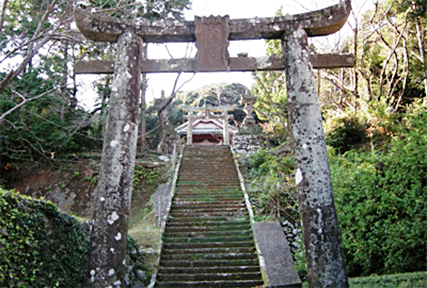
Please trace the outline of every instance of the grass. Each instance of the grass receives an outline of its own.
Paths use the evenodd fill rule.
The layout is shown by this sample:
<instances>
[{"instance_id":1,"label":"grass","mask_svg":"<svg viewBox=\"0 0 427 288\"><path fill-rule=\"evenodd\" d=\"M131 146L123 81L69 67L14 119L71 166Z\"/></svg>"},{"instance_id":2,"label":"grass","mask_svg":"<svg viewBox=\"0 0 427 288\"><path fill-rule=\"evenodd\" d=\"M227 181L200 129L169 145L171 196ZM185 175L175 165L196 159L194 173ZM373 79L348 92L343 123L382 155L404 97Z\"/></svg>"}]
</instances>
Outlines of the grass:
<instances>
[{"instance_id":1,"label":"grass","mask_svg":"<svg viewBox=\"0 0 427 288\"><path fill-rule=\"evenodd\" d=\"M427 287L427 272L414 272L412 273L406 273L387 275L377 276L379 275L364 277L349 278L349 284L350 288L423 288ZM308 288L307 282L304 282L302 288Z\"/></svg>"},{"instance_id":2,"label":"grass","mask_svg":"<svg viewBox=\"0 0 427 288\"><path fill-rule=\"evenodd\" d=\"M155 251L157 248L157 246L160 241L160 227L157 226L157 220L154 214L154 211L152 211L147 215L140 221L138 223L134 223L133 227L128 231L129 235L139 244L144 248L153 248Z\"/></svg>"}]
</instances>

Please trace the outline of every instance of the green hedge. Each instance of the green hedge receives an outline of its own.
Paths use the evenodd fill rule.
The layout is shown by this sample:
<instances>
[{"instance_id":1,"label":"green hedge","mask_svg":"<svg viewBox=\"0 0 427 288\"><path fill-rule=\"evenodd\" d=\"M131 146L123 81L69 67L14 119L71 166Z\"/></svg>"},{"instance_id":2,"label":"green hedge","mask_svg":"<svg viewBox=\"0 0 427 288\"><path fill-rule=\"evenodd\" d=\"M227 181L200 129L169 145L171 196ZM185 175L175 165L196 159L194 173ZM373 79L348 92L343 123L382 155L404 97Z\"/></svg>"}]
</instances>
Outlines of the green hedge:
<instances>
[{"instance_id":1,"label":"green hedge","mask_svg":"<svg viewBox=\"0 0 427 288\"><path fill-rule=\"evenodd\" d=\"M427 130L425 124L427 120L427 111L420 111L408 115L402 120L401 131L395 131L396 135L384 150L367 152L360 150L351 150L342 155L330 155L330 167L338 216L341 228L343 245L348 274L352 277L361 276L367 276L375 273L380 275L398 273L425 271L425 261L427 257L425 243L427 232Z\"/></svg>"},{"instance_id":2,"label":"green hedge","mask_svg":"<svg viewBox=\"0 0 427 288\"><path fill-rule=\"evenodd\" d=\"M376 276L349 278L349 284L350 288L423 288L427 287L427 272L417 272L415 273L410 273ZM301 287L306 288L309 286L306 281Z\"/></svg>"},{"instance_id":3,"label":"green hedge","mask_svg":"<svg viewBox=\"0 0 427 288\"><path fill-rule=\"evenodd\" d=\"M363 277L353 278L349 279L350 287L355 288L367 288L365 287L374 288L423 288L427 287L427 272L418 272L416 273L412 273L398 274L378 276Z\"/></svg>"},{"instance_id":4,"label":"green hedge","mask_svg":"<svg viewBox=\"0 0 427 288\"><path fill-rule=\"evenodd\" d=\"M0 240L0 287L83 287L87 257L87 249L89 241L89 225L80 223L74 218L60 212L56 205L45 201L32 199L13 191L7 191L0 188L0 225L1 229ZM137 281L146 282L150 279L150 273L146 273L142 255L138 251L137 243L129 237L127 249L128 253L127 260L128 265L127 278L130 286ZM144 271L145 279L136 279L138 269Z\"/></svg>"}]
</instances>

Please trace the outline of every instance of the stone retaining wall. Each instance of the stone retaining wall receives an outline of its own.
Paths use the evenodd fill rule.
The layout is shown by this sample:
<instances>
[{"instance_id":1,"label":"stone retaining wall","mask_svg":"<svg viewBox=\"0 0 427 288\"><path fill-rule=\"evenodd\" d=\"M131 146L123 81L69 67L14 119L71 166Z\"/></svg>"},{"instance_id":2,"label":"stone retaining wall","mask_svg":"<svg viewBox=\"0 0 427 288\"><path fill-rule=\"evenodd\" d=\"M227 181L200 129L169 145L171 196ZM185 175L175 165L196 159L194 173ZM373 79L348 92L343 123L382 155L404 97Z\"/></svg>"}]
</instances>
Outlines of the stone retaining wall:
<instances>
[{"instance_id":1,"label":"stone retaining wall","mask_svg":"<svg viewBox=\"0 0 427 288\"><path fill-rule=\"evenodd\" d=\"M266 136L262 135L256 135L253 134L249 135L234 135L232 143L234 151L238 154L251 154L256 152L261 148L265 148L266 146L267 140Z\"/></svg>"},{"instance_id":2,"label":"stone retaining wall","mask_svg":"<svg viewBox=\"0 0 427 288\"><path fill-rule=\"evenodd\" d=\"M283 230L290 247L291 252L294 256L296 253L300 253L302 248L298 242L301 240L301 229L296 228L295 225L286 220L281 223ZM295 255L294 257L294 262L295 260Z\"/></svg>"}]
</instances>

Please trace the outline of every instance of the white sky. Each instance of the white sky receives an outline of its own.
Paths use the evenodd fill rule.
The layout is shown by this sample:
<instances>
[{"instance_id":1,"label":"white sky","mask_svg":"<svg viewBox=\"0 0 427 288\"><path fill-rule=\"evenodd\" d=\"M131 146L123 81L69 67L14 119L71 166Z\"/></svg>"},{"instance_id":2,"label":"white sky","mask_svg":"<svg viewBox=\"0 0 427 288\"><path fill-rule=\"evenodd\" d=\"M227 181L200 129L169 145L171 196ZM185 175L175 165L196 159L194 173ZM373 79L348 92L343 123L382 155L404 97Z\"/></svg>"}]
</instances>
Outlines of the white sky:
<instances>
[{"instance_id":1,"label":"white sky","mask_svg":"<svg viewBox=\"0 0 427 288\"><path fill-rule=\"evenodd\" d=\"M339 0L273 0L193 0L192 9L185 13L186 20L193 20L195 16L208 16L210 15L219 16L229 15L230 19L264 17L273 17L278 9L283 5L283 13L296 14L319 9L332 5L337 4ZM200 87L219 82L231 83L235 82L240 83L250 88L253 84L253 79L250 72L217 72L215 73L198 73L190 82L186 83L182 90L196 90ZM147 95L147 101L160 97L160 91L165 90L166 97L171 94L177 73L164 73L162 74L148 74L149 79ZM265 52L266 48L264 40L252 40L250 41L230 41L230 45L228 49L231 57L236 57L238 52L247 52L251 56L265 56ZM153 59L166 58L170 57L164 45L154 44L149 44L148 57ZM181 43L177 44L168 44L168 50L174 58L181 58L186 57L185 53L187 44ZM354 11L359 11L361 7L366 8L367 4L370 4L371 0L353 0L352 4ZM186 73L181 75L179 83L183 83L192 77L193 73ZM336 41L336 39L330 39L326 41ZM323 43L326 45L332 45L329 43ZM195 47L192 52L195 53Z\"/></svg>"},{"instance_id":2,"label":"white sky","mask_svg":"<svg viewBox=\"0 0 427 288\"><path fill-rule=\"evenodd\" d=\"M194 16L210 16L208 15L220 16L229 15L230 19L262 17L273 17L278 9L283 5L283 14L297 14L320 9L332 5L337 4L340 0L266 0L262 1L256 0L193 0L191 11L186 11L185 16L185 20L194 20ZM215 83L223 82L228 83L240 83L246 86L250 89L253 83L253 80L250 72L218 72L214 73L199 73L189 82L184 85L181 90L196 90L201 87ZM146 98L147 103L160 96L161 90L164 90L166 97L171 94L177 73L163 73L161 74L148 74L148 88ZM149 44L148 53L148 58L153 59L167 59L171 58L167 51L168 49L173 58L182 58L186 57L187 44L183 43L169 43L166 49L164 44ZM228 49L231 57L236 57L237 53L246 52L251 56L265 56L265 40L252 40L250 41L231 41ZM333 47L338 40L345 32L339 34L327 37L321 37L317 38L317 44L321 46ZM353 11L357 14L361 10L371 7L373 0L352 0ZM88 108L93 106L87 91L85 95L80 96L80 102L84 102ZM183 73L180 78L177 87L192 77L192 73ZM349 25L346 24L342 31L349 31ZM84 79L93 78L88 75L83 75ZM193 48L193 58L195 53L195 48ZM348 17L351 21L352 16Z\"/></svg>"}]
</instances>

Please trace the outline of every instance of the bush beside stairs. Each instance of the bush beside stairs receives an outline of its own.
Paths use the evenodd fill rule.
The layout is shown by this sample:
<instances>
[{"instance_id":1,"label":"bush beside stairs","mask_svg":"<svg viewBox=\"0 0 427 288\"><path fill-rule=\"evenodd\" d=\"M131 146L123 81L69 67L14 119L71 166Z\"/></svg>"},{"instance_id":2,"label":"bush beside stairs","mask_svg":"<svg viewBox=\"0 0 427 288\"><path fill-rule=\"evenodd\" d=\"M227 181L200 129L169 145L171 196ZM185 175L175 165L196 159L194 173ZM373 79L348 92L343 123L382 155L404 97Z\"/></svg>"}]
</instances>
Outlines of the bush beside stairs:
<instances>
[{"instance_id":1,"label":"bush beside stairs","mask_svg":"<svg viewBox=\"0 0 427 288\"><path fill-rule=\"evenodd\" d=\"M255 287L262 286L263 282L249 217L232 154L228 146L186 146L181 161L174 197L163 237L163 244L155 287Z\"/></svg>"}]
</instances>

